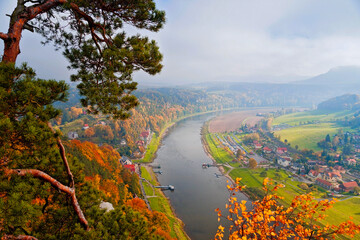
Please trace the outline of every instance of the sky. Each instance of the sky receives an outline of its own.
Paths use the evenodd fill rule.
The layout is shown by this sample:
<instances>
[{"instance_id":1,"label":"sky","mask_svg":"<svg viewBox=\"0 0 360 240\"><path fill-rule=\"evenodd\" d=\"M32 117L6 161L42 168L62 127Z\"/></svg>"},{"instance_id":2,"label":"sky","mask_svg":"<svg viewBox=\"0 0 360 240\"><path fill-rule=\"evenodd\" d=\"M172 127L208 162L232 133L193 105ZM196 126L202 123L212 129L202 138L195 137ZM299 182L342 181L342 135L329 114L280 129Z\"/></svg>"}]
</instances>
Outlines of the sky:
<instances>
[{"instance_id":1,"label":"sky","mask_svg":"<svg viewBox=\"0 0 360 240\"><path fill-rule=\"evenodd\" d=\"M152 76L140 72L134 75L135 80L145 85L150 83L182 85L197 82L218 81L289 81L317 75L326 72L330 69L339 66L360 65L360 1L356 0L156 0L159 9L166 11L167 24L157 34L146 31L139 32L157 41L164 56L164 68L160 74ZM67 70L67 60L62 56L61 51L56 52L51 45L45 46L40 45L41 37L36 34L24 31L18 63L26 61L35 69L40 77L68 80L71 73ZM7 0L0 2L0 32L7 32L9 18L4 15L11 13L14 7L15 1ZM133 29L125 29L131 34L138 32ZM0 46L0 54L2 54L3 45L1 41Z\"/></svg>"}]
</instances>

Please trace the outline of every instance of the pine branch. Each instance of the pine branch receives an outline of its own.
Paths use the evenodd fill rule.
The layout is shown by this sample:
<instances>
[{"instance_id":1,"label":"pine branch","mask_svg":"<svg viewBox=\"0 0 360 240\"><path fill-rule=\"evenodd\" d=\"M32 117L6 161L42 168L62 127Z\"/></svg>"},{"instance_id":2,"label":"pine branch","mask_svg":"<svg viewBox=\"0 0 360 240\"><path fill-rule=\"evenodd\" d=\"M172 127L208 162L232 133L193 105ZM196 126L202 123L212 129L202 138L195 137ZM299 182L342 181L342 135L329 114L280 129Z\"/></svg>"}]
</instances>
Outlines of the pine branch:
<instances>
[{"instance_id":1,"label":"pine branch","mask_svg":"<svg viewBox=\"0 0 360 240\"><path fill-rule=\"evenodd\" d=\"M60 191L65 193L70 196L72 205L74 209L74 210L79 218L80 222L87 231L89 228L88 223L81 209L75 194L75 189L64 185L44 172L41 171L36 169L5 169L5 173L8 175L13 175L24 176L28 174L34 177L44 181L48 182L56 189Z\"/></svg>"}]
</instances>

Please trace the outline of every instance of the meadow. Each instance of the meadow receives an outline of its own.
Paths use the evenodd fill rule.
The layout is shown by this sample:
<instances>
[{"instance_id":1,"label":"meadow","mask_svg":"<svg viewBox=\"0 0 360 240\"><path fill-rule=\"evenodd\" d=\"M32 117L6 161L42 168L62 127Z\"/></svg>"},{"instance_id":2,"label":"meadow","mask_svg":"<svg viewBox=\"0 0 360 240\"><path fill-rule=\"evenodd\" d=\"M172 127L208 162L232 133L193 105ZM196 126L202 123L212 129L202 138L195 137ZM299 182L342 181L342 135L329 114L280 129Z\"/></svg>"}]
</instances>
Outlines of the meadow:
<instances>
[{"instance_id":1,"label":"meadow","mask_svg":"<svg viewBox=\"0 0 360 240\"><path fill-rule=\"evenodd\" d=\"M312 111L306 111L289 114L283 115L278 117L274 119L272 125L287 124L291 126L296 126L301 124L302 123L308 123L314 121L325 122L332 121L343 118L347 116L351 116L354 112L355 111L348 110L337 112L327 112L318 110L314 110Z\"/></svg>"},{"instance_id":2,"label":"meadow","mask_svg":"<svg viewBox=\"0 0 360 240\"><path fill-rule=\"evenodd\" d=\"M325 138L328 133L330 136L337 133L342 127L334 123L320 123L318 124L312 124L299 126L285 129L275 132L275 136L276 135L280 136L280 140L283 141L287 140L293 148L297 145L300 149L311 149L315 151L321 151L321 148L317 147L317 143Z\"/></svg>"}]
</instances>

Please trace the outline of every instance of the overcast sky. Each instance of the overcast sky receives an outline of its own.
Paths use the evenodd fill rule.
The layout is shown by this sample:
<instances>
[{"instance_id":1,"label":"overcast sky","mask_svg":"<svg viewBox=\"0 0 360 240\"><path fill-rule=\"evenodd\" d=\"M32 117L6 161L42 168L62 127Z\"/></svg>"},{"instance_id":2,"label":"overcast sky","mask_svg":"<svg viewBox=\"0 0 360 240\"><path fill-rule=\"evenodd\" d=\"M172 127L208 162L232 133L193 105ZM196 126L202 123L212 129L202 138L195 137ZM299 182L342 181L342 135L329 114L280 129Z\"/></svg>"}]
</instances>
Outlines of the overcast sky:
<instances>
[{"instance_id":1,"label":"overcast sky","mask_svg":"<svg viewBox=\"0 0 360 240\"><path fill-rule=\"evenodd\" d=\"M158 34L144 33L157 40L164 57L164 68L161 74L151 77L144 74L137 74L135 80L142 82L169 82L178 84L185 83L207 81L235 80L254 79L250 76L269 76L282 78L289 75L289 80L296 76L313 76L323 73L336 66L355 65L360 65L360 1L356 0L157 0L159 8L166 11L167 17L167 24ZM29 32L24 32L21 44L21 54L18 62L26 61L36 70L39 76L44 78L69 79L69 73L66 68L67 62L60 52L55 52L51 45L43 47L40 43L40 36ZM0 31L6 32L9 18L4 15L13 11L15 0L1 0L0 5ZM1 41L0 48L2 53L3 45Z\"/></svg>"}]
</instances>

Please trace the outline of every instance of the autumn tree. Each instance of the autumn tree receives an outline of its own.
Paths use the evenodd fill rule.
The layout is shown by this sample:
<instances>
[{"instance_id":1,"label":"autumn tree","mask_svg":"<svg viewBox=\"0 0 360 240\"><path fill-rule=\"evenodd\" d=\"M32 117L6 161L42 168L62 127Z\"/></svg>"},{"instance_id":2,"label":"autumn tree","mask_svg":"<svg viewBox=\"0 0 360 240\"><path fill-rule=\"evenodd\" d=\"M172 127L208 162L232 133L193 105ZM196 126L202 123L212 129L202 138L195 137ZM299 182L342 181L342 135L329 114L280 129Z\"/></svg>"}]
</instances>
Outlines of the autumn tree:
<instances>
[{"instance_id":1,"label":"autumn tree","mask_svg":"<svg viewBox=\"0 0 360 240\"><path fill-rule=\"evenodd\" d=\"M252 206L248 208L246 200L239 202L236 197L236 192L242 191L245 187L239 185L241 179L239 177L232 186L228 186L230 194L229 200L226 206L229 212L229 216L224 216L221 211L217 208L218 218L226 218L231 224L228 230L230 240L241 239L269 239L284 240L293 239L297 240L304 239L334 239L339 235L346 235L352 238L360 232L360 225L356 225L350 220L337 225L322 224L319 222L326 218L325 211L333 206L334 201L324 200L318 201L310 194L296 196L287 208L277 202L284 197L277 196L276 192L280 185L273 187L269 183L269 179L265 178L263 184L263 190L267 193L262 199L252 202ZM219 240L224 238L225 227L219 226L215 239Z\"/></svg>"},{"instance_id":2,"label":"autumn tree","mask_svg":"<svg viewBox=\"0 0 360 240\"><path fill-rule=\"evenodd\" d=\"M65 57L69 60L69 68L77 71L71 77L71 81L78 82L79 93L83 96L81 103L92 114L102 113L114 118L123 119L130 117L129 110L139 104L132 94L137 84L131 80L134 71L142 70L150 74L157 74L162 68L161 62L162 57L155 42L139 35L129 37L123 30L124 26L131 25L137 28L157 32L165 22L165 13L157 9L153 0L128 1L118 0L109 1L97 0L92 1L74 0L18 0L16 7L10 15L8 31L0 32L0 37L4 42L4 50L0 67L0 222L0 234L9 239L21 237L34 238L26 235L38 236L44 239L69 239L79 234L89 237L93 234L100 236L112 236L110 232L101 234L94 223L101 222L98 210L98 197L84 181L80 165L76 163L76 159L69 159L60 138L61 133L51 127L50 121L60 115L60 111L51 106L55 101L66 101L68 86L62 81L37 79L33 70L27 66L15 67L16 60L20 52L20 40L24 30L40 33L45 39L45 43L53 43L57 49L63 49ZM93 217L97 216L97 220L88 221L84 209ZM123 222L122 213L116 213L120 219ZM91 225L97 232L90 233ZM126 236L126 232L121 233Z\"/></svg>"},{"instance_id":3,"label":"autumn tree","mask_svg":"<svg viewBox=\"0 0 360 240\"><path fill-rule=\"evenodd\" d=\"M249 161L249 168L254 169L257 167L257 163L255 159L254 158L250 158Z\"/></svg>"}]
</instances>

